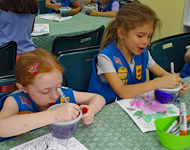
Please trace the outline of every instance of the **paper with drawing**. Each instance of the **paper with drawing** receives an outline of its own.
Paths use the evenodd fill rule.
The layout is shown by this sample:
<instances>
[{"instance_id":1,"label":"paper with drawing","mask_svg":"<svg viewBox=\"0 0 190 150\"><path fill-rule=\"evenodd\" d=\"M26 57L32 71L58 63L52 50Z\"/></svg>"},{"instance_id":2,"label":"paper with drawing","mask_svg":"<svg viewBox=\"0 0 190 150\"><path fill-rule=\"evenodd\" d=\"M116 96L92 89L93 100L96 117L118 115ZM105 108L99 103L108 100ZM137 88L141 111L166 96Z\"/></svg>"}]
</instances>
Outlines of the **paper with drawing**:
<instances>
[{"instance_id":1,"label":"paper with drawing","mask_svg":"<svg viewBox=\"0 0 190 150\"><path fill-rule=\"evenodd\" d=\"M68 139L59 139L52 137L51 133L49 133L45 135L37 138L35 139L20 145L10 149L11 150L89 150L84 146L77 140L73 137Z\"/></svg>"},{"instance_id":2,"label":"paper with drawing","mask_svg":"<svg viewBox=\"0 0 190 150\"><path fill-rule=\"evenodd\" d=\"M43 14L39 15L39 18L50 20L59 22L73 18L71 17L73 16L61 17L60 14L52 13L48 14Z\"/></svg>"},{"instance_id":3,"label":"paper with drawing","mask_svg":"<svg viewBox=\"0 0 190 150\"><path fill-rule=\"evenodd\" d=\"M32 33L31 32L31 36L38 36L42 35L49 34L49 24L34 24L34 29Z\"/></svg>"},{"instance_id":4,"label":"paper with drawing","mask_svg":"<svg viewBox=\"0 0 190 150\"><path fill-rule=\"evenodd\" d=\"M143 132L152 131L156 130L156 128L154 124L154 120L160 118L170 116L175 116L179 115L179 108L172 104L162 104L154 100L154 95L153 91L152 91L137 97L133 99L124 99L116 102L129 114L129 115L141 130Z\"/></svg>"}]
</instances>

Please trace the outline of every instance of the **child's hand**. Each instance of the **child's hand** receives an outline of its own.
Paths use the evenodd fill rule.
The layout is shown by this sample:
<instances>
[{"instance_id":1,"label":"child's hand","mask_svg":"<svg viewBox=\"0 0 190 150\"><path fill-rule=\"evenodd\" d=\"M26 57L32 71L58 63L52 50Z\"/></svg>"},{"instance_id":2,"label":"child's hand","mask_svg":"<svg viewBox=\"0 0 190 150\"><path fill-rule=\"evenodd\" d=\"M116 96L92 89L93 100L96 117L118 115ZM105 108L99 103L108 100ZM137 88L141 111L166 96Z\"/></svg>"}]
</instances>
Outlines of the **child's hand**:
<instances>
[{"instance_id":1,"label":"child's hand","mask_svg":"<svg viewBox=\"0 0 190 150\"><path fill-rule=\"evenodd\" d=\"M67 122L72 120L76 118L77 118L80 109L78 105L71 103L67 103L57 108L52 110L53 112L54 110L55 116L55 122L60 122L62 121Z\"/></svg>"},{"instance_id":2,"label":"child's hand","mask_svg":"<svg viewBox=\"0 0 190 150\"><path fill-rule=\"evenodd\" d=\"M179 92L179 94L183 94L188 90L190 89L189 85L187 84L189 83L183 82L182 84L182 88Z\"/></svg>"},{"instance_id":3,"label":"child's hand","mask_svg":"<svg viewBox=\"0 0 190 150\"><path fill-rule=\"evenodd\" d=\"M62 6L61 3L56 3L55 5L54 3L53 9L57 11L58 11L61 6Z\"/></svg>"},{"instance_id":4,"label":"child's hand","mask_svg":"<svg viewBox=\"0 0 190 150\"><path fill-rule=\"evenodd\" d=\"M94 118L94 112L92 108L90 106L86 105L80 105L80 109L82 110L85 106L88 110L86 113L83 113L82 118L83 123L85 124L89 124L93 122Z\"/></svg>"},{"instance_id":5,"label":"child's hand","mask_svg":"<svg viewBox=\"0 0 190 150\"><path fill-rule=\"evenodd\" d=\"M174 74L165 75L165 76L155 79L156 84L158 89L161 88L175 88L178 84L182 83L182 79L178 74L174 73Z\"/></svg>"},{"instance_id":6,"label":"child's hand","mask_svg":"<svg viewBox=\"0 0 190 150\"><path fill-rule=\"evenodd\" d=\"M70 15L74 15L77 14L77 10L75 9L70 9L69 13Z\"/></svg>"},{"instance_id":7,"label":"child's hand","mask_svg":"<svg viewBox=\"0 0 190 150\"><path fill-rule=\"evenodd\" d=\"M87 5L91 3L91 0L85 0L84 4Z\"/></svg>"},{"instance_id":8,"label":"child's hand","mask_svg":"<svg viewBox=\"0 0 190 150\"><path fill-rule=\"evenodd\" d=\"M88 14L91 16L98 16L98 11L94 10L90 10L89 12L88 10Z\"/></svg>"}]
</instances>

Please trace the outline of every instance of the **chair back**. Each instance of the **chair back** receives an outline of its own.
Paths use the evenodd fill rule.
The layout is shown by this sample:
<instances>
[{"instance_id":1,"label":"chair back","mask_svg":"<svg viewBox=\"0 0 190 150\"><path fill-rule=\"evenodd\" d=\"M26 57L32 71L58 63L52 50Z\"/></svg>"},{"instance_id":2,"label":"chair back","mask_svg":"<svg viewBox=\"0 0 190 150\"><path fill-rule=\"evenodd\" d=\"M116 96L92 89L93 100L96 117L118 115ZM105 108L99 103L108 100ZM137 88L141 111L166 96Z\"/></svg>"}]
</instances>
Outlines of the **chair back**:
<instances>
[{"instance_id":1,"label":"chair back","mask_svg":"<svg viewBox=\"0 0 190 150\"><path fill-rule=\"evenodd\" d=\"M176 72L176 73L181 71L185 63L184 58L184 56L187 50L186 47L187 46L190 44L190 33L185 33L183 34L179 34L163 38L155 41L151 43L150 44L148 48L150 51L150 53L155 62L159 65L164 69L169 72L171 71L170 69L170 65L172 61L174 64L174 72ZM149 73L150 79L154 79L155 77L150 71Z\"/></svg>"},{"instance_id":2,"label":"chair back","mask_svg":"<svg viewBox=\"0 0 190 150\"><path fill-rule=\"evenodd\" d=\"M92 62L94 57L99 51L100 46L96 46L94 47L86 48L82 48L73 50L65 51L60 52L57 58L57 59L59 62L64 68L64 73L63 77L64 77L62 85L68 87L72 88L74 90L78 91L82 91L87 92L89 83L90 81L92 70Z\"/></svg>"},{"instance_id":3,"label":"chair back","mask_svg":"<svg viewBox=\"0 0 190 150\"><path fill-rule=\"evenodd\" d=\"M38 0L38 5L40 12L40 14L45 14L49 12L47 11L51 10L45 6L45 1L47 0Z\"/></svg>"},{"instance_id":4,"label":"chair back","mask_svg":"<svg viewBox=\"0 0 190 150\"><path fill-rule=\"evenodd\" d=\"M14 77L14 70L16 61L17 49L17 43L13 41L11 41L1 46L0 47L0 65L1 63L0 68L0 86L8 85L13 84L15 84L16 81ZM11 93L9 92L1 92L0 94L0 98L5 95Z\"/></svg>"},{"instance_id":5,"label":"chair back","mask_svg":"<svg viewBox=\"0 0 190 150\"><path fill-rule=\"evenodd\" d=\"M102 26L95 30L91 31L87 33L77 35L65 36L59 36L54 39L52 47L52 54L56 56L58 55L58 52L66 50L75 49L86 47L96 46L100 46L103 35L105 28L105 27L103 24Z\"/></svg>"}]
</instances>

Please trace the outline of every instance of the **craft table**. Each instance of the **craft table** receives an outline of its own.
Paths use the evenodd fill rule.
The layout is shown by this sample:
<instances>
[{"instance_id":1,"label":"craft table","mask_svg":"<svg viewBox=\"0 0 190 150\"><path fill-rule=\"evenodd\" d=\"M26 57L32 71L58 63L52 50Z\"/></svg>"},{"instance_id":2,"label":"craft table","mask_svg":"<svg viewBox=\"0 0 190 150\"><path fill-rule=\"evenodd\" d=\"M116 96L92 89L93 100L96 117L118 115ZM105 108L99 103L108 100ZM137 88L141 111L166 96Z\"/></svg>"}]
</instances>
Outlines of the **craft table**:
<instances>
[{"instance_id":1,"label":"craft table","mask_svg":"<svg viewBox=\"0 0 190 150\"><path fill-rule=\"evenodd\" d=\"M65 20L61 22L57 22L40 18L38 15L35 19L35 23L38 24L49 24L49 35L44 35L36 37L32 37L34 43L36 48L42 48L50 52L51 52L53 40L58 36L63 35L73 35L85 33L96 29L103 25L106 27L109 22L115 18L103 17L98 17L86 15L84 11L81 12L71 17L73 18L66 20Z\"/></svg>"},{"instance_id":2,"label":"craft table","mask_svg":"<svg viewBox=\"0 0 190 150\"><path fill-rule=\"evenodd\" d=\"M115 102L114 103L107 105L96 115L92 124L88 125L83 124L81 119L78 126L77 135L74 137L80 142L87 148L90 150L140 150L138 149L145 150L165 150L165 148L160 144L158 136L156 131L147 132L143 133L134 122L122 108ZM20 136L0 143L0 150L6 150L38 137L46 134L50 132L50 128L51 127L47 126L31 132L30 132ZM180 98L182 102L186 102L187 110L187 114L190 114L190 108L189 110L190 102L189 98L190 96L190 90L183 94ZM186 82L190 83L190 77L184 79Z\"/></svg>"}]
</instances>

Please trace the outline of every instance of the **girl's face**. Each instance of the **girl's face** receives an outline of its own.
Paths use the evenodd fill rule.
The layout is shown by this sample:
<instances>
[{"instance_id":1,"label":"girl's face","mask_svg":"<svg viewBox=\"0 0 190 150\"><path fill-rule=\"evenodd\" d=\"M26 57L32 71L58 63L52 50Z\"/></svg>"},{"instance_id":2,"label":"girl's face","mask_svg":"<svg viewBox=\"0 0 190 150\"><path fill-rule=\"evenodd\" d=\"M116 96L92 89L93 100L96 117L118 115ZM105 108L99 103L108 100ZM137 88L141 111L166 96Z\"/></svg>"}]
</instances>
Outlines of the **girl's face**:
<instances>
[{"instance_id":1,"label":"girl's face","mask_svg":"<svg viewBox=\"0 0 190 150\"><path fill-rule=\"evenodd\" d=\"M123 30L123 33L120 39L121 39L124 46L124 50L126 50L130 53L137 55L140 55L144 50L150 42L150 39L152 35L154 30L153 27L153 23L147 23L149 24L145 24L142 26L136 27L136 28L129 31L128 33Z\"/></svg>"},{"instance_id":2,"label":"girl's face","mask_svg":"<svg viewBox=\"0 0 190 150\"><path fill-rule=\"evenodd\" d=\"M33 84L29 85L26 87L26 91L34 102L35 102L38 107L48 107L50 103L55 103L59 96L59 94L57 90L58 86L60 89L62 82L62 73L55 69L55 70L49 73L41 73L36 76L34 80Z\"/></svg>"},{"instance_id":3,"label":"girl's face","mask_svg":"<svg viewBox=\"0 0 190 150\"><path fill-rule=\"evenodd\" d=\"M110 0L97 0L102 4L106 4L110 2Z\"/></svg>"}]
</instances>

